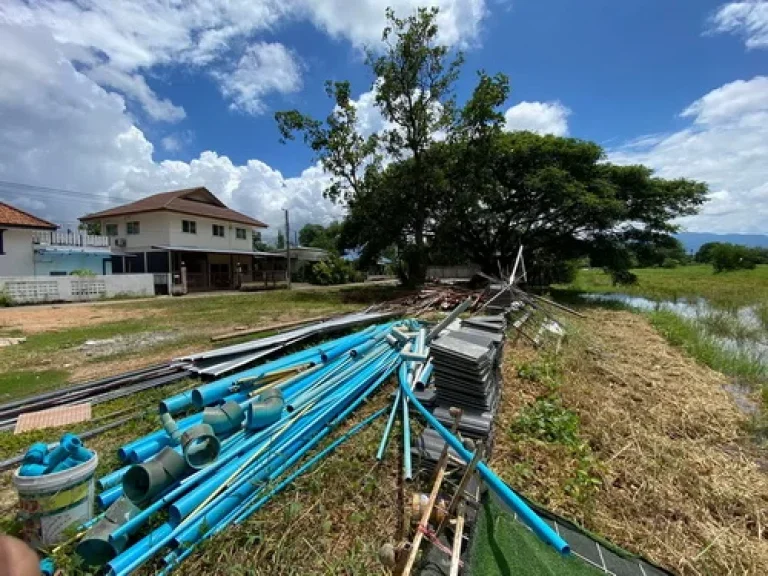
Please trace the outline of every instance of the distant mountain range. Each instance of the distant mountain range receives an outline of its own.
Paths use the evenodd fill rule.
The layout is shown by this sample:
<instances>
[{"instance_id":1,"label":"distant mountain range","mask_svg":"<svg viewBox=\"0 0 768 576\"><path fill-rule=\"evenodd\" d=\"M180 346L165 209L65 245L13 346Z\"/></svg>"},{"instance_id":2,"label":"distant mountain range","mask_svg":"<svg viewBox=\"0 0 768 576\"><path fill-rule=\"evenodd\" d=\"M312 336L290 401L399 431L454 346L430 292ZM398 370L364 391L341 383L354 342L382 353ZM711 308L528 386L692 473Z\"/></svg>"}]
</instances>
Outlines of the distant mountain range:
<instances>
[{"instance_id":1,"label":"distant mountain range","mask_svg":"<svg viewBox=\"0 0 768 576\"><path fill-rule=\"evenodd\" d=\"M768 235L748 234L724 234L704 233L685 232L675 235L683 244L687 252L696 252L701 245L710 242L719 242L737 244L753 247L768 247Z\"/></svg>"}]
</instances>

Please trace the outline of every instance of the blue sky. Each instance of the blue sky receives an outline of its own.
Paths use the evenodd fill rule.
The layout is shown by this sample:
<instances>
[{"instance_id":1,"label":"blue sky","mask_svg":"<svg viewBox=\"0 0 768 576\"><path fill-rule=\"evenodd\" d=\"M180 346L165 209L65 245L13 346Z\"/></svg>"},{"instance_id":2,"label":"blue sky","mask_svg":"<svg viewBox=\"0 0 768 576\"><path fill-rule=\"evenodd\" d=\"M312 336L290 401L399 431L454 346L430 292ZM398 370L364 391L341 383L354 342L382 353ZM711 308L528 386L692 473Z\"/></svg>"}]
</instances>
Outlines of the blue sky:
<instances>
[{"instance_id":1,"label":"blue sky","mask_svg":"<svg viewBox=\"0 0 768 576\"><path fill-rule=\"evenodd\" d=\"M376 46L388 3L404 14L421 3L416 0L356 0L232 0L192 0L173 7L159 0L137 0L129 4L100 0L75 4L62 0L7 0L0 7L0 114L5 129L0 135L0 180L68 190L28 190L0 183L0 197L65 224L84 213L162 190L203 184L234 207L278 226L281 207L290 207L297 223L326 222L343 214L343 207L331 205L321 197L327 179L302 144L280 145L273 115L276 110L295 107L321 118L330 110L322 87L326 79L350 79L360 112L370 129L381 128L381 119L372 104L370 75L363 62L362 46ZM507 111L508 129L528 129L594 140L604 146L611 161L647 163L665 177L683 176L707 180L714 194L702 215L682 222L689 230L763 233L768 227L768 77L768 2L707 0L430 0L441 8L442 40L465 53L464 72L456 89L460 101L473 89L476 69L507 73L513 85Z\"/></svg>"}]
</instances>

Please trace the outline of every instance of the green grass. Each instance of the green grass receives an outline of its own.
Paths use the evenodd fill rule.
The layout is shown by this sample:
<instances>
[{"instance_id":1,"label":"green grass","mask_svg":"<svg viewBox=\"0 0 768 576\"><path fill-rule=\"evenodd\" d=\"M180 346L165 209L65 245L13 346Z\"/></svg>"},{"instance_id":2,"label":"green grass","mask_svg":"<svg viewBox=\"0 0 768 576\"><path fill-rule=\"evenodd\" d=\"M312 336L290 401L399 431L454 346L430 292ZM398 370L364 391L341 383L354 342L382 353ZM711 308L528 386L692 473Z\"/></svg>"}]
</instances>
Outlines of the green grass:
<instances>
[{"instance_id":1,"label":"green grass","mask_svg":"<svg viewBox=\"0 0 768 576\"><path fill-rule=\"evenodd\" d=\"M623 293L655 299L705 298L717 306L730 308L768 301L768 265L762 265L753 270L745 270L715 274L711 266L701 265L694 265L668 269L659 268L632 270L638 276L638 284L630 286L614 286L609 276L601 270L581 270L572 284L559 286L555 288L579 292L616 293ZM768 310L765 318L768 320Z\"/></svg>"},{"instance_id":2,"label":"green grass","mask_svg":"<svg viewBox=\"0 0 768 576\"><path fill-rule=\"evenodd\" d=\"M5 348L0 355L0 373L14 374L7 385L0 379L0 401L59 387L63 382L36 378L41 366L61 366L72 370L86 364L107 364L116 360L139 359L148 354L161 355L166 353L169 360L180 348L192 346L207 348L238 343L237 339L214 345L210 341L210 335L229 330L236 326L256 326L317 316L338 314L358 310L367 305L404 295L402 290L393 286L350 287L331 288L320 290L279 290L268 292L155 299L102 305L104 322L69 328L29 334L25 343ZM178 339L105 356L90 357L78 348L88 340L102 340L124 335L169 330L179 330ZM120 318L123 311L133 314L139 313L143 317L109 322L111 318ZM13 336L24 335L14 328Z\"/></svg>"},{"instance_id":3,"label":"green grass","mask_svg":"<svg viewBox=\"0 0 768 576\"><path fill-rule=\"evenodd\" d=\"M49 390L58 388L66 384L69 372L62 370L46 370L44 371L16 371L0 373L0 403L6 402L14 398L28 396L44 390Z\"/></svg>"}]
</instances>

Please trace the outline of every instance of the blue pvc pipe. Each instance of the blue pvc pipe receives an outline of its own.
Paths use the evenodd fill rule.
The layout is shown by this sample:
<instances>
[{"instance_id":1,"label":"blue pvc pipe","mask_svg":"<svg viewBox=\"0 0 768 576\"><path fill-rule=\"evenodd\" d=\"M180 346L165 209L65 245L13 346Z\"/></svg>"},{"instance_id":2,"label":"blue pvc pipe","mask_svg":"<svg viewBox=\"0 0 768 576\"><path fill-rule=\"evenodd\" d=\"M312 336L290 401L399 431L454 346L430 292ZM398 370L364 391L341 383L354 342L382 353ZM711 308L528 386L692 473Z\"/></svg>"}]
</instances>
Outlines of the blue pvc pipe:
<instances>
[{"instance_id":1,"label":"blue pvc pipe","mask_svg":"<svg viewBox=\"0 0 768 576\"><path fill-rule=\"evenodd\" d=\"M105 510L111 506L117 499L123 495L122 484L119 484L101 493L96 497L98 505L100 506L100 508Z\"/></svg>"},{"instance_id":2,"label":"blue pvc pipe","mask_svg":"<svg viewBox=\"0 0 768 576\"><path fill-rule=\"evenodd\" d=\"M208 512L202 512L189 527L176 537L177 545L183 547L194 545L206 534L200 534L199 529L200 525L215 526L225 520L237 507L242 505L243 498L248 498L248 493L262 489L254 487L253 479L249 473L248 478L252 481L246 481L237 490L223 498L220 502L211 507ZM390 375L392 371L385 371L349 406L309 442L291 456L285 463L272 473L269 477L275 477L294 463L319 442L328 434L361 403Z\"/></svg>"},{"instance_id":3,"label":"blue pvc pipe","mask_svg":"<svg viewBox=\"0 0 768 576\"><path fill-rule=\"evenodd\" d=\"M132 464L129 464L102 477L97 480L96 484L98 489L103 491L118 485L122 482L122 478L127 472L131 468Z\"/></svg>"},{"instance_id":4,"label":"blue pvc pipe","mask_svg":"<svg viewBox=\"0 0 768 576\"><path fill-rule=\"evenodd\" d=\"M159 413L166 413L174 414L193 407L192 391L188 390L175 395L169 398L162 400L159 404Z\"/></svg>"},{"instance_id":5,"label":"blue pvc pipe","mask_svg":"<svg viewBox=\"0 0 768 576\"><path fill-rule=\"evenodd\" d=\"M299 476L320 460L324 458L334 450L341 444L356 434L386 412L387 408L383 408L372 414L335 440L325 448L310 459L273 488L255 504L242 512L234 519L234 523L240 523L257 510L265 503L280 492Z\"/></svg>"},{"instance_id":6,"label":"blue pvc pipe","mask_svg":"<svg viewBox=\"0 0 768 576\"><path fill-rule=\"evenodd\" d=\"M314 418L312 422L306 424L302 430L303 434L299 438L290 440L292 443L287 449L283 449L279 446L273 448L278 456L272 464L279 464L284 458L286 454L293 454L288 460L278 468L278 473L286 467L291 465L315 444L319 441L364 400L391 373L391 368L383 372L365 392L339 415L334 417L330 424L324 424L328 417L338 411L337 403L333 402L325 411ZM221 505L225 504L227 499L234 495L240 498L241 488L245 487L247 491L253 491L255 482L261 480L266 476L262 469L269 462L257 464L242 473L245 478L216 497L222 499ZM211 525L213 523L209 517L209 512L216 512L217 502L212 502L206 509L200 512L200 516L205 518L207 524ZM308 432L314 434L320 424L320 435L315 441L302 445L302 439ZM192 532L188 529L182 533L184 537L191 536ZM254 477L256 470L261 470L258 476ZM288 440L281 445L285 446ZM181 539L178 543L184 544ZM273 476L274 472L268 476Z\"/></svg>"},{"instance_id":7,"label":"blue pvc pipe","mask_svg":"<svg viewBox=\"0 0 768 576\"><path fill-rule=\"evenodd\" d=\"M394 422L396 417L398 408L400 406L402 393L398 385L398 387L394 401L393 401L390 414L382 436L376 456L377 460L381 461L384 457L386 449Z\"/></svg>"},{"instance_id":8,"label":"blue pvc pipe","mask_svg":"<svg viewBox=\"0 0 768 576\"><path fill-rule=\"evenodd\" d=\"M490 489L509 507L516 512L523 522L537 534L542 540L551 545L561 553L567 555L570 551L569 545L557 534L511 489L483 462L478 462L477 470ZM421 414L430 426L434 428L449 445L467 463L471 461L473 454L420 403L407 384L400 381L401 388L411 403Z\"/></svg>"},{"instance_id":9,"label":"blue pvc pipe","mask_svg":"<svg viewBox=\"0 0 768 576\"><path fill-rule=\"evenodd\" d=\"M140 540L107 563L110 576L114 576L128 574L132 571L132 567L138 559L144 558L155 545L159 542L165 541L172 531L172 527L166 523L164 523Z\"/></svg>"},{"instance_id":10,"label":"blue pvc pipe","mask_svg":"<svg viewBox=\"0 0 768 576\"><path fill-rule=\"evenodd\" d=\"M385 379L389 377L397 362L396 352L385 346L383 351L375 354L364 370L361 362L359 367L360 373L351 375L347 382L340 382L316 400L317 405L293 424L279 444L281 450L275 454L266 454L238 475L237 490L228 489L218 495L191 522L191 526L182 525L175 529L169 524L161 531L155 531L163 537L153 539L151 547L137 548L132 558L116 560L112 566L114 573L128 573L169 542L177 532L183 532L187 535L193 535L187 528L199 528L201 522L215 521L242 504L242 498L249 493L263 488L253 485L254 478L250 473L261 469L260 478L265 474L270 478L287 463L285 459L288 454L294 454L288 460L293 461L299 451L303 451L302 445L311 434L318 436L328 431L357 406ZM185 480L185 484L178 487L157 504L159 509L186 490L192 489L206 493L192 482L196 475ZM288 398L291 391L298 395L317 384L316 378L308 378L303 382L297 382L283 391ZM335 371L342 370L342 360L327 373L331 378ZM242 452L242 446L233 447L229 459ZM257 450L259 442L251 442L247 436L244 443L250 444L252 450ZM144 445L152 445L153 438L142 439ZM219 476L223 470L215 465L217 469L212 476ZM206 471L202 471L198 481L204 480ZM248 458L237 458L238 466ZM287 420L281 420L275 426L283 426ZM374 384L363 390L372 380Z\"/></svg>"}]
</instances>

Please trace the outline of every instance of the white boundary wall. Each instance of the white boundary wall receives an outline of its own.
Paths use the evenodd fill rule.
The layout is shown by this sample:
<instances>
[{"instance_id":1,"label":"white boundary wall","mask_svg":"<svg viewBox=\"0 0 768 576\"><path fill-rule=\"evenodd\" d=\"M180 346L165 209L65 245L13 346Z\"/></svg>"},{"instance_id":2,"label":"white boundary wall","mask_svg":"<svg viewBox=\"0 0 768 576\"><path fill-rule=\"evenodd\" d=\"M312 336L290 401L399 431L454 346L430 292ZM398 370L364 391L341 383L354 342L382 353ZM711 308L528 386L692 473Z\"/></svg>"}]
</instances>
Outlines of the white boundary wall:
<instances>
[{"instance_id":1,"label":"white boundary wall","mask_svg":"<svg viewBox=\"0 0 768 576\"><path fill-rule=\"evenodd\" d=\"M114 275L85 277L71 276L42 276L0 277L0 291L14 304L24 304L48 302L90 301L121 296L151 296L155 295L154 274L120 274Z\"/></svg>"}]
</instances>

